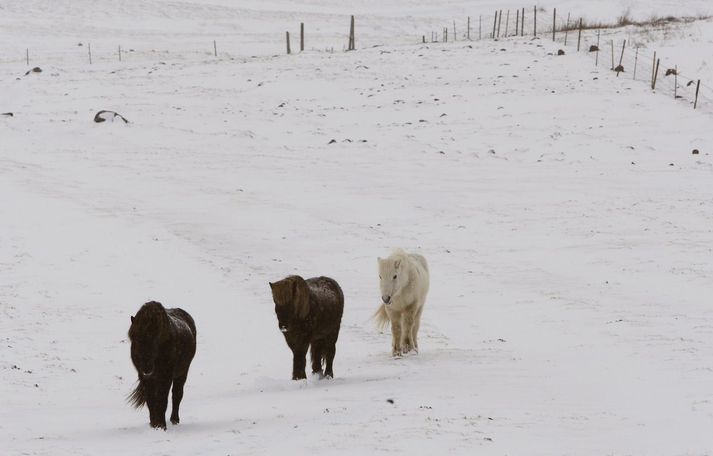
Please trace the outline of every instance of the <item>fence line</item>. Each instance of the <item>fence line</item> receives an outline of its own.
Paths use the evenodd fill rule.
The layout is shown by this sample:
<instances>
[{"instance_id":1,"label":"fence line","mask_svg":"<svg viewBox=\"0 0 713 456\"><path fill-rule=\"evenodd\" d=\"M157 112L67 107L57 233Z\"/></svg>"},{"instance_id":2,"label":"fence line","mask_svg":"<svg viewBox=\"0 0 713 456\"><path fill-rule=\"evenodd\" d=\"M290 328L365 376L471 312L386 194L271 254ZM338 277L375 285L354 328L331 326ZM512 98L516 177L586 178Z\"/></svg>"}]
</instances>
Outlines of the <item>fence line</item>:
<instances>
[{"instance_id":1,"label":"fence line","mask_svg":"<svg viewBox=\"0 0 713 456\"><path fill-rule=\"evenodd\" d=\"M623 28L605 27L597 29L583 26L583 19L570 13L558 14L555 8L549 16L543 7L496 10L490 14L478 15L478 28L477 41L512 39L516 37L529 40L537 39L550 40L567 48L574 46L574 40L569 39L569 31L577 32L576 51L593 54L593 66L604 68L608 65L599 59L600 43L611 43L612 51L621 47L617 66L612 61L611 70L617 70L617 76L625 78L630 76L633 80L650 84L653 92L670 94L671 98L688 102L696 109L703 107L713 113L713 88L710 83L696 76L685 73L670 59L662 59L657 53L630 41L626 43L620 36ZM72 61L93 63L114 61L127 64L139 58L189 60L195 58L248 58L231 53L228 46L222 46L219 55L217 39L205 42L205 48L183 49L177 51L163 50L140 51L135 48L118 46L101 54L88 43L85 49L80 43L77 50L45 53L29 48L15 59L0 59L0 64L24 63L29 67L37 62L41 64ZM430 43L472 41L470 15L461 19L466 26L458 27L455 19L440 31L434 31L418 36L418 43ZM351 16L348 24L345 24L345 34L331 34L331 40L344 40L342 50L355 50L355 18ZM646 27L645 31L657 33L668 31L679 24L655 24ZM300 51L304 50L304 23L299 23ZM288 31L285 35L287 53L291 53ZM482 25L492 23L492 32L484 31ZM514 25L510 27L510 15L514 16ZM656 74L656 66L660 66L660 74ZM449 28L452 35L448 40Z\"/></svg>"}]
</instances>

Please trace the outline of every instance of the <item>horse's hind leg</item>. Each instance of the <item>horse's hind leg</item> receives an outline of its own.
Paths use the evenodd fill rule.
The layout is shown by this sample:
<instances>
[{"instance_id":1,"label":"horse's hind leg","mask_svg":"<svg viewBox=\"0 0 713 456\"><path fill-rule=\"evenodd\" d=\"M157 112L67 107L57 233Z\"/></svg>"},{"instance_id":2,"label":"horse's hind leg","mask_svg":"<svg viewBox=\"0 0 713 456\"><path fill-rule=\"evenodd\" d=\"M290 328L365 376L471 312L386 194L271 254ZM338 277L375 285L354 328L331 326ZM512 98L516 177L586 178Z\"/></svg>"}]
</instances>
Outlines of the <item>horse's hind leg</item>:
<instances>
[{"instance_id":1,"label":"horse's hind leg","mask_svg":"<svg viewBox=\"0 0 713 456\"><path fill-rule=\"evenodd\" d=\"M170 419L171 423L175 425L179 424L180 420L179 415L179 408L183 395L184 386L187 379L187 374L173 380L172 395L172 411Z\"/></svg>"},{"instance_id":2,"label":"horse's hind leg","mask_svg":"<svg viewBox=\"0 0 713 456\"><path fill-rule=\"evenodd\" d=\"M323 340L312 341L311 348L311 353L312 373L315 374L323 375L322 368L322 360L324 353L325 346Z\"/></svg>"},{"instance_id":3,"label":"horse's hind leg","mask_svg":"<svg viewBox=\"0 0 713 456\"><path fill-rule=\"evenodd\" d=\"M336 340L327 342L325 349L326 364L325 373L325 377L332 378L334 377L333 368L333 362L335 357L336 351Z\"/></svg>"},{"instance_id":4,"label":"horse's hind leg","mask_svg":"<svg viewBox=\"0 0 713 456\"><path fill-rule=\"evenodd\" d=\"M414 349L418 354L418 334L420 327L420 321L423 309L423 303L421 303L421 306L416 310L415 315L412 332L412 340Z\"/></svg>"}]
</instances>

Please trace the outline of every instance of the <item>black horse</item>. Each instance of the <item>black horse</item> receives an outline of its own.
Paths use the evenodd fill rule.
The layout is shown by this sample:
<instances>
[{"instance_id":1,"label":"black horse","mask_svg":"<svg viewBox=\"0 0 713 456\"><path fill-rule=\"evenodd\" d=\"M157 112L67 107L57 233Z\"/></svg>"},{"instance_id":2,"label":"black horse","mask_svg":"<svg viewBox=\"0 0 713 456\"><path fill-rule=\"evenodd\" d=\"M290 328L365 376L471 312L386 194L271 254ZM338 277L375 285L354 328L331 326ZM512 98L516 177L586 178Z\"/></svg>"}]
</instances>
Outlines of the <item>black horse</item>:
<instances>
[{"instance_id":1,"label":"black horse","mask_svg":"<svg viewBox=\"0 0 713 456\"><path fill-rule=\"evenodd\" d=\"M312 372L321 376L333 377L333 364L344 304L343 292L336 281L327 277L312 278L305 280L299 276L291 276L274 283L270 283L279 327L293 353L293 367L292 380L306 379L305 367L307 350L311 347ZM322 371L322 363L326 368Z\"/></svg>"},{"instance_id":2,"label":"black horse","mask_svg":"<svg viewBox=\"0 0 713 456\"><path fill-rule=\"evenodd\" d=\"M166 429L165 415L167 408L169 390L173 384L171 423L179 424L179 408L190 364L196 352L196 329L194 321L188 313L181 309L166 309L158 302L152 301L143 305L136 315L131 317L131 324L128 334L131 344L131 359L138 373L138 384L128 398L129 402L137 408L141 408L145 404L149 407L151 427Z\"/></svg>"}]
</instances>

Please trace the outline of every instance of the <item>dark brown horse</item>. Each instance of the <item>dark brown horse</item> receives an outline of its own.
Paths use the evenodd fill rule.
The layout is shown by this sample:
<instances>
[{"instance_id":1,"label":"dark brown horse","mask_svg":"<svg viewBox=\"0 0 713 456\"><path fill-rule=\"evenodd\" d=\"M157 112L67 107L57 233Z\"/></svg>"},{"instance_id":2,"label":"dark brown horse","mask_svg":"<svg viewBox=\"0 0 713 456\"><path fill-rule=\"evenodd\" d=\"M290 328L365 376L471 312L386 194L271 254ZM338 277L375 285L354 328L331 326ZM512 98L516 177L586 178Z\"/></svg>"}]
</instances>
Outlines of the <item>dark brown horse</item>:
<instances>
[{"instance_id":1,"label":"dark brown horse","mask_svg":"<svg viewBox=\"0 0 713 456\"><path fill-rule=\"evenodd\" d=\"M167 408L169 390L173 383L171 423L179 424L179 408L190 364L196 351L196 329L194 321L188 313L181 309L166 309L158 302L152 301L143 305L136 315L131 317L131 325L128 333L131 343L131 359L138 373L138 384L127 400L137 408L148 405L150 415L150 423L152 427L166 429L165 415Z\"/></svg>"},{"instance_id":2,"label":"dark brown horse","mask_svg":"<svg viewBox=\"0 0 713 456\"><path fill-rule=\"evenodd\" d=\"M333 377L333 364L344 304L343 292L337 282L327 277L319 277L306 280L299 276L291 276L274 283L270 283L279 327L293 353L293 363L292 380L305 379L306 354L311 345L312 372L320 376ZM323 373L322 363L326 365Z\"/></svg>"}]
</instances>

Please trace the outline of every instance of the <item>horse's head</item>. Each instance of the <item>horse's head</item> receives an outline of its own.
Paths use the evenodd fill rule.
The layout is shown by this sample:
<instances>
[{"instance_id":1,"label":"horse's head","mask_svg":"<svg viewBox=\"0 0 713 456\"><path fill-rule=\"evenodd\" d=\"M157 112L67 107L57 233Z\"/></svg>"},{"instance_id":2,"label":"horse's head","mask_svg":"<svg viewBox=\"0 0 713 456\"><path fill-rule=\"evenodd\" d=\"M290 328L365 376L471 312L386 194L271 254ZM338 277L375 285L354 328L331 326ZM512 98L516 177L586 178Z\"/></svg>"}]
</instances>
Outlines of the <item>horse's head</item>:
<instances>
[{"instance_id":1,"label":"horse's head","mask_svg":"<svg viewBox=\"0 0 713 456\"><path fill-rule=\"evenodd\" d=\"M295 317L303 319L309 314L309 290L305 280L298 276L290 276L275 283L269 282L275 306L275 312L278 319L278 326L281 332L285 333L289 332L291 320Z\"/></svg>"},{"instance_id":2,"label":"horse's head","mask_svg":"<svg viewBox=\"0 0 713 456\"><path fill-rule=\"evenodd\" d=\"M383 303L387 305L391 303L393 297L398 294L404 281L406 278L404 272L401 267L402 260L399 258L394 258L390 257L385 259L378 258L378 264L380 284L380 289Z\"/></svg>"},{"instance_id":3,"label":"horse's head","mask_svg":"<svg viewBox=\"0 0 713 456\"><path fill-rule=\"evenodd\" d=\"M131 343L131 357L132 361L142 378L150 378L154 373L155 367L155 363L159 353L159 346L162 339L166 336L165 331L166 331L164 319L166 318L165 309L158 303L151 302L145 305L139 311L136 315L131 317L131 326L129 330L129 336Z\"/></svg>"}]
</instances>

